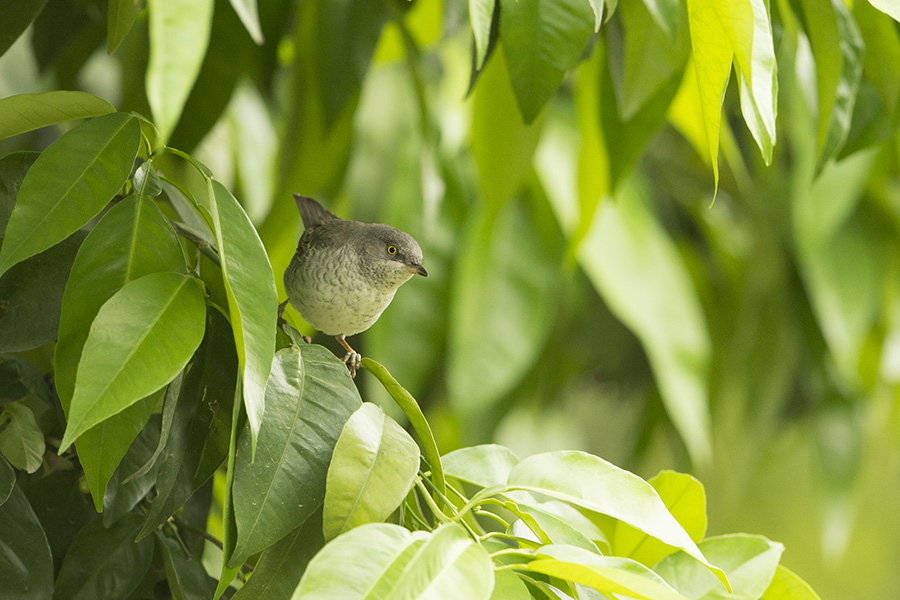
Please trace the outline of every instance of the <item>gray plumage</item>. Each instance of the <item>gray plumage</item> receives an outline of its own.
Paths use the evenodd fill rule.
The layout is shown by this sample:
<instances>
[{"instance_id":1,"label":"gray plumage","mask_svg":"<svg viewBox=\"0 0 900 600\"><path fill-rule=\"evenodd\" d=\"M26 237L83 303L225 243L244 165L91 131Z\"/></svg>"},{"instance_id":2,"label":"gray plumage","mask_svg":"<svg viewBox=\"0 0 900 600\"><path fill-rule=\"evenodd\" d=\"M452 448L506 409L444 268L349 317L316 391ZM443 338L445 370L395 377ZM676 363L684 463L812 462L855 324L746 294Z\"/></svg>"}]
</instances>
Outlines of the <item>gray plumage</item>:
<instances>
[{"instance_id":1,"label":"gray plumage","mask_svg":"<svg viewBox=\"0 0 900 600\"><path fill-rule=\"evenodd\" d=\"M343 220L326 210L313 199L294 194L305 228L296 251L284 275L284 282L289 301L310 325L325 334L337 336L351 353L343 338L366 330L374 324L393 298L397 288L416 274L428 276L422 265L422 252L417 242L408 234L390 226Z\"/></svg>"}]
</instances>

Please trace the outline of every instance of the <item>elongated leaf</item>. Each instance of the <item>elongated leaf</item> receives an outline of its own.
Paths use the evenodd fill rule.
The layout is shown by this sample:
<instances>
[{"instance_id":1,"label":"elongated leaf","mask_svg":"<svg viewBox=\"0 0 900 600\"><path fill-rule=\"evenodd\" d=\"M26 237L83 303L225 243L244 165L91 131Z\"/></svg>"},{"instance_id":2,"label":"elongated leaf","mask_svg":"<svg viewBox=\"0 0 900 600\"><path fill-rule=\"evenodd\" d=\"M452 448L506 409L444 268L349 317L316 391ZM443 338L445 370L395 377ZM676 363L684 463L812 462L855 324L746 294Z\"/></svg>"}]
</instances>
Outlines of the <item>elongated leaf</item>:
<instances>
[{"instance_id":1,"label":"elongated leaf","mask_svg":"<svg viewBox=\"0 0 900 600\"><path fill-rule=\"evenodd\" d=\"M140 142L140 129L137 119L125 113L115 113L90 120L69 131L45 150L28 171L18 194L18 199L9 222L0 255L0 276L17 263L44 250L68 237L98 213L121 187L130 173Z\"/></svg>"},{"instance_id":2,"label":"elongated leaf","mask_svg":"<svg viewBox=\"0 0 900 600\"><path fill-rule=\"evenodd\" d=\"M658 25L671 39L675 39L678 34L682 32L680 20L683 9L683 5L677 0L644 0L644 4Z\"/></svg>"},{"instance_id":3,"label":"elongated leaf","mask_svg":"<svg viewBox=\"0 0 900 600\"><path fill-rule=\"evenodd\" d=\"M658 575L642 564L625 558L602 556L577 547L561 545L552 545L539 548L536 559L528 563L527 570L589 586L609 596L620 595L627 597L657 600L687 600Z\"/></svg>"},{"instance_id":4,"label":"elongated leaf","mask_svg":"<svg viewBox=\"0 0 900 600\"><path fill-rule=\"evenodd\" d=\"M895 0L868 0L872 6L888 15L896 21L900 22L900 4Z\"/></svg>"},{"instance_id":5,"label":"elongated leaf","mask_svg":"<svg viewBox=\"0 0 900 600\"><path fill-rule=\"evenodd\" d=\"M259 18L259 14L257 4L257 0L230 0L232 7L244 25L247 31L256 44L263 45L264 39Z\"/></svg>"},{"instance_id":6,"label":"elongated leaf","mask_svg":"<svg viewBox=\"0 0 900 600\"><path fill-rule=\"evenodd\" d=\"M41 466L45 447L44 436L37 424L32 410L19 401L4 405L0 413L0 452L17 468L33 473Z\"/></svg>"},{"instance_id":7,"label":"elongated leaf","mask_svg":"<svg viewBox=\"0 0 900 600\"><path fill-rule=\"evenodd\" d=\"M17 485L12 490L7 500L0 507L0 578L3 582L3 599L16 600L49 600L52 596L54 588L53 575L53 565L47 539L41 526L24 493Z\"/></svg>"},{"instance_id":8,"label":"elongated leaf","mask_svg":"<svg viewBox=\"0 0 900 600\"><path fill-rule=\"evenodd\" d=\"M663 471L647 481L654 488L669 511L695 542L702 540L705 534L707 524L705 492L701 483L690 475L668 471ZM651 567L674 550L658 540L621 521L617 523L613 543L614 555L633 559L647 566Z\"/></svg>"},{"instance_id":9,"label":"elongated leaf","mask_svg":"<svg viewBox=\"0 0 900 600\"><path fill-rule=\"evenodd\" d=\"M433 534L421 532L412 533L396 525L368 524L352 530L329 543L311 562L293 596L292 600L307 600L341 598L348 599L457 599L477 600L489 598L494 584L493 566L485 550L471 540L459 525L453 524L441 527Z\"/></svg>"},{"instance_id":10,"label":"elongated leaf","mask_svg":"<svg viewBox=\"0 0 900 600\"><path fill-rule=\"evenodd\" d=\"M511 471L507 486L536 491L590 510L604 514L625 522L672 546L682 549L689 555L704 565L720 579L725 581L722 571L708 561L688 534L669 512L652 487L642 479L595 456L575 451L562 451L534 455L521 461Z\"/></svg>"},{"instance_id":11,"label":"elongated leaf","mask_svg":"<svg viewBox=\"0 0 900 600\"><path fill-rule=\"evenodd\" d=\"M16 475L14 469L6 459L0 456L0 505L6 502L15 487L16 481Z\"/></svg>"},{"instance_id":12,"label":"elongated leaf","mask_svg":"<svg viewBox=\"0 0 900 600\"><path fill-rule=\"evenodd\" d=\"M108 527L120 518L131 511L149 493L156 482L158 463L141 477L127 479L151 457L160 438L161 420L157 415L152 417L133 443L110 479L104 496L103 513L103 524Z\"/></svg>"},{"instance_id":13,"label":"elongated leaf","mask_svg":"<svg viewBox=\"0 0 900 600\"><path fill-rule=\"evenodd\" d=\"M769 586L761 598L761 600L820 600L820 598L805 581L788 569L779 565L773 578Z\"/></svg>"},{"instance_id":14,"label":"elongated leaf","mask_svg":"<svg viewBox=\"0 0 900 600\"><path fill-rule=\"evenodd\" d=\"M214 591L216 583L207 574L200 557L187 557L179 540L158 533L157 538L160 542L167 581L174 598L181 600L208 600Z\"/></svg>"},{"instance_id":15,"label":"elongated leaf","mask_svg":"<svg viewBox=\"0 0 900 600\"><path fill-rule=\"evenodd\" d=\"M707 557L724 570L733 590L732 594L708 571L682 553L673 554L665 558L655 567L655 571L687 597L708 600L732 598L748 599L761 597L774 577L784 547L763 537L745 534L734 534L708 539L700 543L700 548Z\"/></svg>"},{"instance_id":16,"label":"elongated leaf","mask_svg":"<svg viewBox=\"0 0 900 600\"><path fill-rule=\"evenodd\" d=\"M140 526L141 518L137 515L126 515L109 529L105 528L99 518L87 525L79 532L68 551L57 579L55 592L58 596L78 600L115 597L126 598L141 581L150 564L153 554L153 542L148 539L135 543L134 538Z\"/></svg>"},{"instance_id":17,"label":"elongated leaf","mask_svg":"<svg viewBox=\"0 0 900 600\"><path fill-rule=\"evenodd\" d=\"M205 308L202 291L194 278L176 273L154 273L129 282L100 309L85 343L68 416L68 425L60 448L65 448L87 430L157 390L173 379L185 365L203 338Z\"/></svg>"},{"instance_id":18,"label":"elongated leaf","mask_svg":"<svg viewBox=\"0 0 900 600\"><path fill-rule=\"evenodd\" d=\"M325 539L330 540L348 530L363 524L384 521L401 503L408 493L419 469L419 448L409 434L375 404L365 402L347 421L336 444L327 475L323 514L323 530Z\"/></svg>"},{"instance_id":19,"label":"elongated leaf","mask_svg":"<svg viewBox=\"0 0 900 600\"><path fill-rule=\"evenodd\" d=\"M233 496L238 539L230 564L241 564L246 557L268 547L302 524L323 503L328 466L335 445L346 421L361 404L358 392L343 363L326 349L315 344L283 349L277 353L266 392L267 416L259 433L256 459L251 462L251 434L246 429L240 438L235 466Z\"/></svg>"},{"instance_id":20,"label":"elongated leaf","mask_svg":"<svg viewBox=\"0 0 900 600\"><path fill-rule=\"evenodd\" d=\"M579 251L579 262L614 314L636 333L646 350L667 411L687 447L692 459L702 464L711 460L707 378L710 344L706 326L696 292L674 245L646 207L634 188L623 184L617 201L604 202Z\"/></svg>"},{"instance_id":21,"label":"elongated leaf","mask_svg":"<svg viewBox=\"0 0 900 600\"><path fill-rule=\"evenodd\" d=\"M108 53L112 55L130 31L136 20L141 8L139 0L110 0L108 4L107 14L108 48Z\"/></svg>"},{"instance_id":22,"label":"elongated leaf","mask_svg":"<svg viewBox=\"0 0 900 600\"><path fill-rule=\"evenodd\" d=\"M39 152L22 151L10 153L0 158L0 236L4 236L6 228L15 205L19 189L28 170L40 154Z\"/></svg>"},{"instance_id":23,"label":"elongated leaf","mask_svg":"<svg viewBox=\"0 0 900 600\"><path fill-rule=\"evenodd\" d=\"M486 488L502 485L506 483L510 472L519 461L518 457L506 447L497 445L481 445L479 446L467 447L456 450L444 456L442 460L447 476L452 477Z\"/></svg>"},{"instance_id":24,"label":"elongated leaf","mask_svg":"<svg viewBox=\"0 0 900 600\"><path fill-rule=\"evenodd\" d=\"M265 390L274 354L277 299L272 268L265 249L249 218L232 195L220 182L212 180L211 185L211 214L228 300L229 309L239 363L243 374L243 396L251 433L251 452L255 452L256 441L265 407Z\"/></svg>"},{"instance_id":25,"label":"elongated leaf","mask_svg":"<svg viewBox=\"0 0 900 600\"><path fill-rule=\"evenodd\" d=\"M567 70L577 64L594 29L596 18L588 2L584 0L533 0L525 3L514 0L500 0L501 15L500 28L503 51L518 104L526 123L533 122L545 104L560 85Z\"/></svg>"},{"instance_id":26,"label":"elongated leaf","mask_svg":"<svg viewBox=\"0 0 900 600\"><path fill-rule=\"evenodd\" d=\"M41 12L47 0L36 0L22 3L18 0L0 0L0 12L4 17L0 22L0 55L1 57Z\"/></svg>"},{"instance_id":27,"label":"elongated leaf","mask_svg":"<svg viewBox=\"0 0 900 600\"><path fill-rule=\"evenodd\" d=\"M0 139L2 139L51 125L73 120L99 116L115 112L115 108L105 100L89 93L77 91L57 90L49 92L34 94L22 94L0 99Z\"/></svg>"},{"instance_id":28,"label":"elongated leaf","mask_svg":"<svg viewBox=\"0 0 900 600\"><path fill-rule=\"evenodd\" d=\"M475 57L475 68L480 70L484 65L485 60L487 56L490 39L491 26L496 8L497 0L469 0L468 5L470 22L474 36L474 41L476 50Z\"/></svg>"},{"instance_id":29,"label":"elongated leaf","mask_svg":"<svg viewBox=\"0 0 900 600\"><path fill-rule=\"evenodd\" d=\"M158 129L163 142L168 139L177 123L186 100L199 72L208 45L214 6L213 0L149 0L150 59L146 75L147 97Z\"/></svg>"}]
</instances>

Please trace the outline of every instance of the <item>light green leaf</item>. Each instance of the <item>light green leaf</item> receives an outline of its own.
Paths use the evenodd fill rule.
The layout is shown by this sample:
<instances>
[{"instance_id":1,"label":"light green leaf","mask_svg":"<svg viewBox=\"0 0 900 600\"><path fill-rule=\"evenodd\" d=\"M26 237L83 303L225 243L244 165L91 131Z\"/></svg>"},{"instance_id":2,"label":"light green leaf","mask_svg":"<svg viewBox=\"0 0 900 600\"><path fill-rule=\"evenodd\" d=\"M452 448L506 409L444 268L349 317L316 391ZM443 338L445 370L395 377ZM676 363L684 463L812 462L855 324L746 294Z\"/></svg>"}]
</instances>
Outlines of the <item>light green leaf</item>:
<instances>
[{"instance_id":1,"label":"light green leaf","mask_svg":"<svg viewBox=\"0 0 900 600\"><path fill-rule=\"evenodd\" d=\"M680 22L684 5L678 0L644 0L643 2L647 9L653 17L659 27L673 40L681 33L682 29Z\"/></svg>"},{"instance_id":2,"label":"light green leaf","mask_svg":"<svg viewBox=\"0 0 900 600\"><path fill-rule=\"evenodd\" d=\"M268 547L298 527L322 504L325 494L328 465L344 424L361 403L358 392L343 363L321 345L285 348L276 354L266 393L267 413L259 433L255 460L251 462L251 435L246 429L240 437L235 465L233 495L238 538L229 564L239 565L249 556Z\"/></svg>"},{"instance_id":3,"label":"light green leaf","mask_svg":"<svg viewBox=\"0 0 900 600\"><path fill-rule=\"evenodd\" d=\"M603 22L604 0L588 0L594 15L595 20L594 25L594 32L598 32ZM612 2L610 8L609 13L611 14L616 2Z\"/></svg>"},{"instance_id":4,"label":"light green leaf","mask_svg":"<svg viewBox=\"0 0 900 600\"><path fill-rule=\"evenodd\" d=\"M500 28L503 52L518 105L525 122L532 123L562 82L567 70L575 66L580 59L595 26L596 15L586 0L533 0L526 2L515 0L500 0L501 15Z\"/></svg>"},{"instance_id":5,"label":"light green leaf","mask_svg":"<svg viewBox=\"0 0 900 600\"><path fill-rule=\"evenodd\" d=\"M700 303L692 282L674 244L644 204L636 189L625 181L616 199L602 203L593 224L579 250L579 261L591 281L616 316L635 332L645 348L667 411L694 461L702 465L711 459L707 383L710 343Z\"/></svg>"},{"instance_id":6,"label":"light green leaf","mask_svg":"<svg viewBox=\"0 0 900 600\"><path fill-rule=\"evenodd\" d=\"M729 593L718 579L683 553L672 554L662 560L654 570L683 594L691 598L707 600L748 600L760 598L772 580L784 549L782 545L760 536L745 534L734 534L707 539L699 544L700 548L708 558L725 571L733 591Z\"/></svg>"},{"instance_id":7,"label":"light green leaf","mask_svg":"<svg viewBox=\"0 0 900 600\"><path fill-rule=\"evenodd\" d=\"M350 529L368 523L384 521L402 502L408 493L419 469L419 448L409 434L375 404L365 402L347 421L336 444L327 475L323 517L323 530L325 539L330 540Z\"/></svg>"},{"instance_id":8,"label":"light green leaf","mask_svg":"<svg viewBox=\"0 0 900 600\"><path fill-rule=\"evenodd\" d=\"M18 199L9 221L0 255L0 275L6 272L11 266L52 246L69 236L95 216L121 188L130 173L140 142L140 129L137 119L125 113L115 113L90 120L69 131L47 148L37 159L27 173L18 194Z\"/></svg>"},{"instance_id":9,"label":"light green leaf","mask_svg":"<svg viewBox=\"0 0 900 600\"><path fill-rule=\"evenodd\" d=\"M214 4L213 0L148 0L150 41L150 57L146 75L147 96L162 142L168 140L178 121L185 103L198 75L209 41Z\"/></svg>"},{"instance_id":10,"label":"light green leaf","mask_svg":"<svg viewBox=\"0 0 900 600\"><path fill-rule=\"evenodd\" d=\"M624 558L599 555L577 547L562 545L543 546L537 551L536 559L527 564L527 570L589 586L609 596L616 595L649 600L687 600L655 573L640 563Z\"/></svg>"},{"instance_id":11,"label":"light green leaf","mask_svg":"<svg viewBox=\"0 0 900 600\"><path fill-rule=\"evenodd\" d=\"M115 112L115 108L105 100L89 93L78 91L56 90L37 94L22 94L0 99L0 140L9 137L51 125L68 121L104 115Z\"/></svg>"},{"instance_id":12,"label":"light green leaf","mask_svg":"<svg viewBox=\"0 0 900 600\"><path fill-rule=\"evenodd\" d=\"M108 53L112 55L131 30L141 9L140 0L109 0L107 9Z\"/></svg>"},{"instance_id":13,"label":"light green leaf","mask_svg":"<svg viewBox=\"0 0 900 600\"><path fill-rule=\"evenodd\" d=\"M489 444L462 448L449 453L441 459L447 476L452 477L486 488L502 485L506 483L510 472L520 459L510 450L504 446Z\"/></svg>"},{"instance_id":14,"label":"light green leaf","mask_svg":"<svg viewBox=\"0 0 900 600\"><path fill-rule=\"evenodd\" d=\"M647 481L654 488L669 511L695 542L702 540L706 532L707 522L705 493L702 484L690 475L668 471L663 471ZM630 558L651 567L673 551L671 547L620 520L617 524L613 540L613 551L615 555Z\"/></svg>"},{"instance_id":15,"label":"light green leaf","mask_svg":"<svg viewBox=\"0 0 900 600\"><path fill-rule=\"evenodd\" d=\"M13 466L29 473L34 473L41 466L45 449L44 436L36 421L32 410L21 402L13 402L4 405L0 414L0 451L9 461Z\"/></svg>"},{"instance_id":16,"label":"light green leaf","mask_svg":"<svg viewBox=\"0 0 900 600\"><path fill-rule=\"evenodd\" d=\"M495 570L495 585L491 596L491 600L532 600L533 597L520 577L512 571L508 570Z\"/></svg>"},{"instance_id":17,"label":"light green leaf","mask_svg":"<svg viewBox=\"0 0 900 600\"><path fill-rule=\"evenodd\" d=\"M277 302L273 272L265 249L256 231L246 214L232 194L218 181L210 180L210 212L227 295L230 317L240 365L243 375L243 395L252 437L251 452L255 452L257 435L259 431L265 406L265 390L274 355Z\"/></svg>"},{"instance_id":18,"label":"light green leaf","mask_svg":"<svg viewBox=\"0 0 900 600\"><path fill-rule=\"evenodd\" d=\"M53 563L50 549L45 533L28 500L20 488L15 485L6 501L0 507L0 545L3 549L0 553L0 579L3 583L4 600L49 600L54 594Z\"/></svg>"},{"instance_id":19,"label":"light green leaf","mask_svg":"<svg viewBox=\"0 0 900 600\"><path fill-rule=\"evenodd\" d=\"M475 60L475 69L480 70L484 65L489 45L492 20L493 20L497 0L469 0L468 4L470 24L473 32L476 51Z\"/></svg>"},{"instance_id":20,"label":"light green leaf","mask_svg":"<svg viewBox=\"0 0 900 600\"><path fill-rule=\"evenodd\" d=\"M888 15L896 21L900 22L900 2L897 0L869 0L870 4L877 9Z\"/></svg>"},{"instance_id":21,"label":"light green leaf","mask_svg":"<svg viewBox=\"0 0 900 600\"><path fill-rule=\"evenodd\" d=\"M265 40L261 28L257 3L257 0L230 0L233 9L238 16L253 40L258 45L262 45Z\"/></svg>"},{"instance_id":22,"label":"light green leaf","mask_svg":"<svg viewBox=\"0 0 900 600\"><path fill-rule=\"evenodd\" d=\"M508 487L543 494L583 508L619 519L670 545L681 549L698 561L724 582L724 576L719 568L706 559L690 536L669 512L653 488L644 480L593 455L576 451L560 451L534 455L523 460L514 467L507 483Z\"/></svg>"},{"instance_id":23,"label":"light green leaf","mask_svg":"<svg viewBox=\"0 0 900 600\"><path fill-rule=\"evenodd\" d=\"M201 341L205 325L205 305L202 291L194 278L177 273L154 273L129 282L102 306L91 327L77 372L75 388L68 414L68 423L61 445L63 450L87 430L159 389L170 381L183 369Z\"/></svg>"},{"instance_id":24,"label":"light green leaf","mask_svg":"<svg viewBox=\"0 0 900 600\"><path fill-rule=\"evenodd\" d=\"M816 593L807 583L794 573L783 566L779 565L771 582L760 600L820 600L820 598Z\"/></svg>"},{"instance_id":25,"label":"light green leaf","mask_svg":"<svg viewBox=\"0 0 900 600\"><path fill-rule=\"evenodd\" d=\"M455 600L461 598L469 600L486 600L490 598L494 583L494 572L490 557L482 547L471 540L461 526L454 524L442 526L432 534L421 532L411 533L403 527L386 524L369 524L354 529L330 542L310 563L291 600L374 599L397 600L401 599Z\"/></svg>"}]
</instances>

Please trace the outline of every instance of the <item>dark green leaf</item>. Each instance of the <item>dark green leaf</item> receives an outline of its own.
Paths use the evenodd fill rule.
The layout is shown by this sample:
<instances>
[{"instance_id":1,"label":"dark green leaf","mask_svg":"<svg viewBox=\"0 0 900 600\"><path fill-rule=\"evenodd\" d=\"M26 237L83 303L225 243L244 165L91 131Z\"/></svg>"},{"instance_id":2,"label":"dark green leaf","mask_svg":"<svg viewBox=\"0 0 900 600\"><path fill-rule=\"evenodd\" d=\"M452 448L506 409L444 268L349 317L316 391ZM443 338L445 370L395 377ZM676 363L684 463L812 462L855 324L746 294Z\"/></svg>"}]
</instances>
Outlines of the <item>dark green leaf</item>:
<instances>
[{"instance_id":1,"label":"dark green leaf","mask_svg":"<svg viewBox=\"0 0 900 600\"><path fill-rule=\"evenodd\" d=\"M0 456L0 505L6 502L12 492L16 482L16 475L14 469L6 459Z\"/></svg>"},{"instance_id":2,"label":"dark green leaf","mask_svg":"<svg viewBox=\"0 0 900 600\"><path fill-rule=\"evenodd\" d=\"M62 242L14 266L0 278L0 352L16 352L32 349L56 340L59 326L59 319L64 289L77 251L85 236L79 231Z\"/></svg>"},{"instance_id":3,"label":"dark green leaf","mask_svg":"<svg viewBox=\"0 0 900 600\"><path fill-rule=\"evenodd\" d=\"M207 574L200 557L188 557L178 540L158 533L157 538L160 542L166 574L170 590L175 600L209 600L215 589L215 583Z\"/></svg>"},{"instance_id":4,"label":"dark green leaf","mask_svg":"<svg viewBox=\"0 0 900 600\"><path fill-rule=\"evenodd\" d=\"M13 402L4 405L0 414L0 452L17 468L32 473L41 466L45 449L44 435L38 426L32 411L21 402Z\"/></svg>"},{"instance_id":5,"label":"dark green leaf","mask_svg":"<svg viewBox=\"0 0 900 600\"><path fill-rule=\"evenodd\" d=\"M0 579L3 583L3 600L49 600L53 592L53 565L47 539L35 514L22 491L16 485L7 499L0 507Z\"/></svg>"},{"instance_id":6,"label":"dark green leaf","mask_svg":"<svg viewBox=\"0 0 900 600\"><path fill-rule=\"evenodd\" d=\"M177 273L154 273L129 282L102 306L91 328L78 369L75 388L68 414L68 425L60 447L64 449L87 430L164 386L182 370L201 341L205 325L205 306L202 292L196 279Z\"/></svg>"},{"instance_id":7,"label":"dark green leaf","mask_svg":"<svg viewBox=\"0 0 900 600\"><path fill-rule=\"evenodd\" d=\"M230 564L240 564L247 557L268 547L303 523L323 503L328 465L335 445L345 422L361 403L358 392L343 363L325 348L317 345L285 348L277 353L266 392L267 413L259 435L255 461L251 462L251 438L247 430L241 435L236 461L233 493L238 539Z\"/></svg>"},{"instance_id":8,"label":"dark green leaf","mask_svg":"<svg viewBox=\"0 0 900 600\"><path fill-rule=\"evenodd\" d=\"M46 0L30 0L26 2L19 0L0 0L0 12L4 17L0 22L0 56L2 56L16 40L21 35L40 13L46 3Z\"/></svg>"},{"instance_id":9,"label":"dark green leaf","mask_svg":"<svg viewBox=\"0 0 900 600\"><path fill-rule=\"evenodd\" d=\"M115 108L105 100L89 93L77 91L56 90L49 92L34 94L22 94L0 99L0 140L9 137L51 125L68 121L104 115L115 112Z\"/></svg>"},{"instance_id":10,"label":"dark green leaf","mask_svg":"<svg viewBox=\"0 0 900 600\"><path fill-rule=\"evenodd\" d=\"M141 8L139 0L109 0L107 9L108 53L112 54L130 31L136 20Z\"/></svg>"},{"instance_id":11,"label":"dark green leaf","mask_svg":"<svg viewBox=\"0 0 900 600\"><path fill-rule=\"evenodd\" d=\"M122 481L147 461L152 454L160 436L160 418L155 414L136 438L109 480L103 500L103 522L106 527L110 526L121 517L129 512L141 500L149 493L156 481L157 469L151 469L142 477L132 479L126 483Z\"/></svg>"},{"instance_id":12,"label":"dark green leaf","mask_svg":"<svg viewBox=\"0 0 900 600\"><path fill-rule=\"evenodd\" d=\"M140 143L140 129L137 119L125 113L116 113L92 119L69 131L45 150L28 171L19 191L17 202L9 221L0 255L0 274L5 273L13 265L44 250L68 237L98 213L119 190L129 175Z\"/></svg>"},{"instance_id":13,"label":"dark green leaf","mask_svg":"<svg viewBox=\"0 0 900 600\"><path fill-rule=\"evenodd\" d=\"M133 542L142 520L139 515L126 515L107 530L101 520L97 519L88 524L77 534L64 559L56 584L54 595L55 599L90 600L101 598L126 598L142 580L150 564L153 554L153 542L149 539Z\"/></svg>"},{"instance_id":14,"label":"dark green leaf","mask_svg":"<svg viewBox=\"0 0 900 600\"><path fill-rule=\"evenodd\" d=\"M36 152L22 151L8 154L0 158L0 237L4 236L6 228L15 205L18 192L28 170L41 153Z\"/></svg>"},{"instance_id":15,"label":"dark green leaf","mask_svg":"<svg viewBox=\"0 0 900 600\"><path fill-rule=\"evenodd\" d=\"M149 160L142 163L135 172L133 180L134 192L141 197L154 197L159 196L162 192L162 183L155 169L154 168L153 161Z\"/></svg>"}]
</instances>

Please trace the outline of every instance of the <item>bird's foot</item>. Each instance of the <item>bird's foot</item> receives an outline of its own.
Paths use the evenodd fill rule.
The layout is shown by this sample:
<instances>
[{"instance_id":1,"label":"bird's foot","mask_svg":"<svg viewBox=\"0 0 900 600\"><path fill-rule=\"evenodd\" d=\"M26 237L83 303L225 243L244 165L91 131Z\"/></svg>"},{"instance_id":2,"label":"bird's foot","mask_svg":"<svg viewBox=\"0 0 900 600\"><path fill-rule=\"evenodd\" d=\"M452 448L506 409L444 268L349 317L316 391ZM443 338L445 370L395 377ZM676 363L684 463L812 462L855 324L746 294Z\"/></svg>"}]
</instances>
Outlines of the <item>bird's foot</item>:
<instances>
[{"instance_id":1,"label":"bird's foot","mask_svg":"<svg viewBox=\"0 0 900 600\"><path fill-rule=\"evenodd\" d=\"M355 378L356 373L361 363L362 356L358 352L352 351L346 354L343 361L347 366L351 376L351 378Z\"/></svg>"},{"instance_id":2,"label":"bird's foot","mask_svg":"<svg viewBox=\"0 0 900 600\"><path fill-rule=\"evenodd\" d=\"M287 298L286 300L278 305L277 314L277 319L282 321L283 317L283 313L289 301Z\"/></svg>"}]
</instances>

